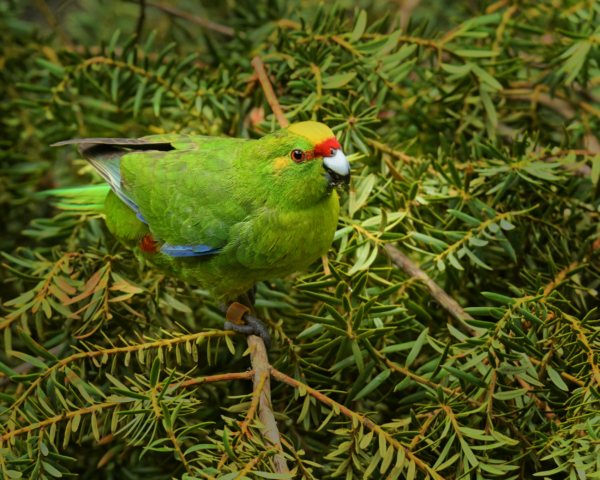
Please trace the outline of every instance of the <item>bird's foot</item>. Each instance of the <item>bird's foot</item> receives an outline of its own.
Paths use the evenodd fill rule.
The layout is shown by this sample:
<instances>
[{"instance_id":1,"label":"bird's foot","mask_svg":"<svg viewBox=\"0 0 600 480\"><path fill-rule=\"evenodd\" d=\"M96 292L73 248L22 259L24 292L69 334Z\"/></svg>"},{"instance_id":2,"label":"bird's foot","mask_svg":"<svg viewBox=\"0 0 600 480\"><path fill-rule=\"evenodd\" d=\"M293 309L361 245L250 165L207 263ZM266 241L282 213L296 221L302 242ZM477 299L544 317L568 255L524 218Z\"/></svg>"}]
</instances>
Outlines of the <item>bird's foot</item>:
<instances>
[{"instance_id":1,"label":"bird's foot","mask_svg":"<svg viewBox=\"0 0 600 480\"><path fill-rule=\"evenodd\" d=\"M269 350L271 346L271 338L267 328L260 320L250 314L250 309L247 307L237 302L234 302L228 305L220 304L221 309L226 313L227 320L224 325L224 330L229 330L248 335L255 335L262 338L267 350Z\"/></svg>"}]
</instances>

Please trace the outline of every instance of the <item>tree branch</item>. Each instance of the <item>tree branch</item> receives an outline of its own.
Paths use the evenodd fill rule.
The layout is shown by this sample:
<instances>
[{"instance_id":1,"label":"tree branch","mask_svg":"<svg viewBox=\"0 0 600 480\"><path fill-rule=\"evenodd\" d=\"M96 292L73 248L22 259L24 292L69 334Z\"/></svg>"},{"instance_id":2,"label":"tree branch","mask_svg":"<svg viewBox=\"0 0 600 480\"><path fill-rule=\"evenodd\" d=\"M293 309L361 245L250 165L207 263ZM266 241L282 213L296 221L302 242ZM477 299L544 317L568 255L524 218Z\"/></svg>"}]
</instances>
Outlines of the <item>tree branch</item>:
<instances>
[{"instance_id":1,"label":"tree branch","mask_svg":"<svg viewBox=\"0 0 600 480\"><path fill-rule=\"evenodd\" d=\"M257 55L252 61L252 65L260 82L268 102L282 129L289 125L289 121L285 117L280 105L269 80L263 62Z\"/></svg>"},{"instance_id":2,"label":"tree branch","mask_svg":"<svg viewBox=\"0 0 600 480\"><path fill-rule=\"evenodd\" d=\"M393 263L400 269L412 278L416 278L422 280L426 290L445 310L462 323L472 335L478 336L478 333L469 326L464 323L464 319L472 319L472 317L463 310L461 306L440 287L424 272L417 266L405 255L392 245L388 244L383 247L389 255Z\"/></svg>"},{"instance_id":3,"label":"tree branch","mask_svg":"<svg viewBox=\"0 0 600 480\"><path fill-rule=\"evenodd\" d=\"M278 450L282 453L282 447L279 432L277 426L271 407L270 369L272 368L269 363L265 346L263 340L259 336L250 335L248 338L248 344L251 351L251 361L254 369L253 388L255 392L261 389L259 407L259 417L265 428L262 435ZM278 454L272 458L276 473L289 473L288 467L282 454Z\"/></svg>"}]
</instances>

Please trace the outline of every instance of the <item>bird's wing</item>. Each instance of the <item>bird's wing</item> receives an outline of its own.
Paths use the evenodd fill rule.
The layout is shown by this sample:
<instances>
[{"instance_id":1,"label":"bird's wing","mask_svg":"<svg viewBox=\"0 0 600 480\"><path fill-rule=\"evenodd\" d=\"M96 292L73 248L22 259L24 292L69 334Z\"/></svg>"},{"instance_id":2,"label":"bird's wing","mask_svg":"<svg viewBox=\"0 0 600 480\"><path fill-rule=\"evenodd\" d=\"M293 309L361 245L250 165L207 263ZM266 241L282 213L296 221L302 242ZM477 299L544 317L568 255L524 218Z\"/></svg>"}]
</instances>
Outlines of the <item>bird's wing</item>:
<instances>
[{"instance_id":1,"label":"bird's wing","mask_svg":"<svg viewBox=\"0 0 600 480\"><path fill-rule=\"evenodd\" d=\"M247 218L248 208L234 201L234 173L232 169L231 156L237 145L245 140L181 135L159 135L134 140L126 139L88 139L66 141L56 145L80 143L79 151L105 179L119 198L135 211L139 219L148 224L154 235L165 242L160 251L170 256L181 257L205 255L217 252L228 243L230 226Z\"/></svg>"},{"instance_id":2,"label":"bird's wing","mask_svg":"<svg viewBox=\"0 0 600 480\"><path fill-rule=\"evenodd\" d=\"M248 208L236 200L235 183L236 177L231 158L234 149L225 148L209 151L181 150L183 151L134 153L124 156L121 162L122 188L126 194L134 198L141 214L149 225L153 233L167 243L160 249L171 256L184 256L186 252L203 252L205 248L220 249L227 243L231 227L246 218L249 212Z\"/></svg>"}]
</instances>

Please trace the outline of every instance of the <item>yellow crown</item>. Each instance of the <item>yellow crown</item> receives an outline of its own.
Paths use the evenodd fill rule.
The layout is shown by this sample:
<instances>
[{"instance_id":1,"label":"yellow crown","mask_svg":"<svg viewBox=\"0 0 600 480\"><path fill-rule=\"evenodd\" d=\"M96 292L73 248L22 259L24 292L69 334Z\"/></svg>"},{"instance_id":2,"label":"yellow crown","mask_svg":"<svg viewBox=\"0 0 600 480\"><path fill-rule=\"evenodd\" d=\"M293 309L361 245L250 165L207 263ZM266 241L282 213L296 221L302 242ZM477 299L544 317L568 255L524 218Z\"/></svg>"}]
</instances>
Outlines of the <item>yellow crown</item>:
<instances>
[{"instance_id":1,"label":"yellow crown","mask_svg":"<svg viewBox=\"0 0 600 480\"><path fill-rule=\"evenodd\" d=\"M322 123L311 121L305 121L288 126L288 130L298 135L305 137L316 145L317 145L331 138L335 138L335 136L331 129L326 125Z\"/></svg>"}]
</instances>

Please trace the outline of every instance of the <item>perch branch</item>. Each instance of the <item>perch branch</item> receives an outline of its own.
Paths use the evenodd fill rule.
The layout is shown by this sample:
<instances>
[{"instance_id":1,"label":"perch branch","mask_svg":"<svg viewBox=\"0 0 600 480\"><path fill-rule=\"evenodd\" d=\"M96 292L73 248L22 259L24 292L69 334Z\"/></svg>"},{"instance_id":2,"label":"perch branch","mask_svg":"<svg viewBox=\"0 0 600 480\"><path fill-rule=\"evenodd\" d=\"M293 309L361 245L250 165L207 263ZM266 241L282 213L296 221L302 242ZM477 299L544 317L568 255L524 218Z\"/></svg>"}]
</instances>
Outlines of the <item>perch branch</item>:
<instances>
[{"instance_id":1,"label":"perch branch","mask_svg":"<svg viewBox=\"0 0 600 480\"><path fill-rule=\"evenodd\" d=\"M248 338L248 344L251 351L251 361L254 369L253 388L254 392L260 391L259 412L259 417L264 427L263 435L279 452L283 452L277 425L271 407L270 369L272 368L269 363L265 346L263 340L259 336L250 335ZM276 473L289 473L288 467L282 454L279 453L272 458ZM260 387L262 383L262 390Z\"/></svg>"}]
</instances>

